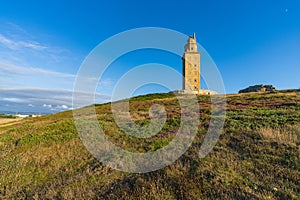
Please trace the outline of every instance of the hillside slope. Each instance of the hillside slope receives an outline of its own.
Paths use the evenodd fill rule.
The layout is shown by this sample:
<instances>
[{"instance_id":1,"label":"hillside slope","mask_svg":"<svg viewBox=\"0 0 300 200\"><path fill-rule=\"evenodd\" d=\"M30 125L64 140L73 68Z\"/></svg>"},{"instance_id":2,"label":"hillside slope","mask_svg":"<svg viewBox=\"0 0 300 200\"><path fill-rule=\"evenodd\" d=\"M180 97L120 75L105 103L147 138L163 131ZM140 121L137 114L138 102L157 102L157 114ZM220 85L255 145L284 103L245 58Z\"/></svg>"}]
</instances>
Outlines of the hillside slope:
<instances>
[{"instance_id":1,"label":"hillside slope","mask_svg":"<svg viewBox=\"0 0 300 200\"><path fill-rule=\"evenodd\" d=\"M157 171L144 174L136 174L121 172L102 165L87 151L78 137L74 124L71 111L35 118L23 120L16 124L0 127L0 199L96 199L233 199L241 199L245 198L258 199L300 199L300 93L291 92L289 93L228 95L227 100L227 115L223 133L214 149L203 159L198 158L199 149L209 124L210 100L208 96L199 96L200 113L201 119L198 134L187 152L171 165ZM132 116L137 124L144 125L149 123L148 109L155 103L164 104L169 117L160 134L147 140L134 138L124 134L117 128L110 111L110 104L96 105L98 119L106 134L117 146L136 152L154 151L165 145L174 137L172 133L178 128L180 121L180 110L177 99L171 94L154 94L132 98L130 104Z\"/></svg>"}]
</instances>

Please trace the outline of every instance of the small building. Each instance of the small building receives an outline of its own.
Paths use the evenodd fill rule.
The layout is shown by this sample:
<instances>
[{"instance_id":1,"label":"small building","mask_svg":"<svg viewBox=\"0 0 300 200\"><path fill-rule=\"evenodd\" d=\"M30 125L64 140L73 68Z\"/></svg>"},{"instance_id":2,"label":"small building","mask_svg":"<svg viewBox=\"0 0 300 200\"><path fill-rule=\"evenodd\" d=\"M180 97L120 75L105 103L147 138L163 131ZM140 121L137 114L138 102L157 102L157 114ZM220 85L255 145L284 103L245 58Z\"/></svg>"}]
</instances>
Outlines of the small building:
<instances>
[{"instance_id":1,"label":"small building","mask_svg":"<svg viewBox=\"0 0 300 200\"><path fill-rule=\"evenodd\" d=\"M29 115L23 114L16 114L15 117L21 118L25 118L29 117Z\"/></svg>"},{"instance_id":2,"label":"small building","mask_svg":"<svg viewBox=\"0 0 300 200\"><path fill-rule=\"evenodd\" d=\"M27 118L32 117L32 118L41 116L42 115L30 114L15 114L14 116L18 118Z\"/></svg>"}]
</instances>

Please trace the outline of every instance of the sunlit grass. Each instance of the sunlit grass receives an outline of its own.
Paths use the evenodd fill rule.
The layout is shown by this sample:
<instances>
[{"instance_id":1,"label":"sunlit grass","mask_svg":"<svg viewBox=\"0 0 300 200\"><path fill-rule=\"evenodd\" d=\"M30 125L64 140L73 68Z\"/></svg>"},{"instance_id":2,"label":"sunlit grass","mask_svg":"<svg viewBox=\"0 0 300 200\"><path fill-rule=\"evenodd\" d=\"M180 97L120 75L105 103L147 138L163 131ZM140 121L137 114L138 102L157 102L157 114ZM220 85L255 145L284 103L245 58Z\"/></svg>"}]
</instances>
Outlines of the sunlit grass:
<instances>
[{"instance_id":1,"label":"sunlit grass","mask_svg":"<svg viewBox=\"0 0 300 200\"><path fill-rule=\"evenodd\" d=\"M226 120L224 129L216 146L205 158L199 159L198 154L209 124L210 116L210 100L208 96L199 96L200 118L199 129L195 139L187 152L171 165L157 171L144 174L135 174L120 172L103 165L96 160L86 149L79 138L74 124L72 111L23 120L15 124L0 128L0 199L120 199L300 199L299 175L300 165L299 133L300 129L300 94L295 92L290 93L230 95L227 99L228 104ZM165 146L173 139L174 135L180 124L180 108L178 102L173 94L155 94L136 97L130 100L130 113L135 124L145 126L150 123L149 112L150 107L155 104L163 104L167 113L167 120L162 130L156 135L146 139L130 136L119 129L112 116L110 104L97 105L96 109L98 121L110 141L123 148L133 152L150 152Z\"/></svg>"}]
</instances>

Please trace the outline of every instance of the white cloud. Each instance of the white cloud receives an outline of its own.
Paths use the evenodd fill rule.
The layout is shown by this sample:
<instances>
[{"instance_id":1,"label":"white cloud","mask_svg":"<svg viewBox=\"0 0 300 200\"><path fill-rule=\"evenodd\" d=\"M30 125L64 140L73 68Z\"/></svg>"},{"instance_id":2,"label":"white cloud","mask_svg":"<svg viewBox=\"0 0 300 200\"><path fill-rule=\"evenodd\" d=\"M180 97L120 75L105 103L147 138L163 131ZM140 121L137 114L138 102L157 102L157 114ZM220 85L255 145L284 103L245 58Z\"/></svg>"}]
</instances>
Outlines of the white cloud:
<instances>
[{"instance_id":1,"label":"white cloud","mask_svg":"<svg viewBox=\"0 0 300 200\"><path fill-rule=\"evenodd\" d=\"M20 66L8 63L0 60L0 87L12 87L10 86L19 87L35 87L33 86L44 87L59 88L72 89L73 85L76 75L68 73L64 73L45 69L34 67L30 67Z\"/></svg>"},{"instance_id":2,"label":"white cloud","mask_svg":"<svg viewBox=\"0 0 300 200\"><path fill-rule=\"evenodd\" d=\"M1 43L7 47L8 48L15 50L16 46L15 46L14 42L8 39L1 34L0 35L0 43Z\"/></svg>"},{"instance_id":3,"label":"white cloud","mask_svg":"<svg viewBox=\"0 0 300 200\"><path fill-rule=\"evenodd\" d=\"M2 71L2 73L6 73L6 75L16 74L25 75L29 75L38 77L40 75L44 75L60 77L64 77L75 78L76 75L65 73L58 72L44 69L40 68L32 67L27 67L14 65L0 60L0 75Z\"/></svg>"},{"instance_id":4,"label":"white cloud","mask_svg":"<svg viewBox=\"0 0 300 200\"><path fill-rule=\"evenodd\" d=\"M8 111L21 112L30 110L37 112L57 112L65 110L69 110L72 109L72 101L73 91L71 90L54 89L36 88L0 88L0 111ZM110 101L111 97L109 96L96 93L95 98L96 103L104 103ZM91 97L91 95L85 92L76 92L77 96L84 99Z\"/></svg>"},{"instance_id":5,"label":"white cloud","mask_svg":"<svg viewBox=\"0 0 300 200\"><path fill-rule=\"evenodd\" d=\"M46 108L52 108L52 105L50 104L43 104L43 107Z\"/></svg>"},{"instance_id":6,"label":"white cloud","mask_svg":"<svg viewBox=\"0 0 300 200\"><path fill-rule=\"evenodd\" d=\"M20 103L29 102L27 101L26 100L14 97L2 97L4 98L0 98L0 100L7 101L7 102Z\"/></svg>"},{"instance_id":7,"label":"white cloud","mask_svg":"<svg viewBox=\"0 0 300 200\"><path fill-rule=\"evenodd\" d=\"M44 50L48 48L48 47L42 45L35 41L17 41L4 36L5 35L0 34L0 43L1 43L8 48L12 50L22 50L23 48L27 48L35 50Z\"/></svg>"},{"instance_id":8,"label":"white cloud","mask_svg":"<svg viewBox=\"0 0 300 200\"><path fill-rule=\"evenodd\" d=\"M64 109L68 109L68 106L66 105L61 105L60 108Z\"/></svg>"},{"instance_id":9,"label":"white cloud","mask_svg":"<svg viewBox=\"0 0 300 200\"><path fill-rule=\"evenodd\" d=\"M57 43L58 40L50 35L43 33L30 31L26 31L23 27L13 23L8 22L6 23L0 23L0 87L14 85L21 86L25 85L29 87L47 87L62 88L57 86L66 85L69 87L62 87L70 89L73 83L75 77L73 69L79 66L83 59L82 55L75 55L77 51L73 49L71 51ZM70 71L72 73L66 73L58 72L62 69ZM56 79L60 77L60 81ZM54 87L52 83L56 84Z\"/></svg>"},{"instance_id":10,"label":"white cloud","mask_svg":"<svg viewBox=\"0 0 300 200\"><path fill-rule=\"evenodd\" d=\"M61 111L71 109L66 105L58 105L50 110L54 111Z\"/></svg>"},{"instance_id":11,"label":"white cloud","mask_svg":"<svg viewBox=\"0 0 300 200\"><path fill-rule=\"evenodd\" d=\"M12 23L2 23L0 26L0 110L24 111L32 110L33 111L43 112L58 111L72 109L72 89L76 77L74 69L78 68L84 57L73 49L71 51L57 43L57 39L50 36L43 37L44 33L28 31L17 25ZM110 97L99 94L95 94L97 104L109 101ZM111 84L110 80L105 80L98 84L104 88L108 88ZM92 96L80 91L80 98L87 99ZM92 77L85 80L87 81L96 82ZM62 69L67 70L67 73L59 72Z\"/></svg>"},{"instance_id":12,"label":"white cloud","mask_svg":"<svg viewBox=\"0 0 300 200\"><path fill-rule=\"evenodd\" d=\"M44 50L49 48L47 47L42 45L36 42L25 42L21 41L23 42L19 42L19 46L29 48L36 50Z\"/></svg>"}]
</instances>

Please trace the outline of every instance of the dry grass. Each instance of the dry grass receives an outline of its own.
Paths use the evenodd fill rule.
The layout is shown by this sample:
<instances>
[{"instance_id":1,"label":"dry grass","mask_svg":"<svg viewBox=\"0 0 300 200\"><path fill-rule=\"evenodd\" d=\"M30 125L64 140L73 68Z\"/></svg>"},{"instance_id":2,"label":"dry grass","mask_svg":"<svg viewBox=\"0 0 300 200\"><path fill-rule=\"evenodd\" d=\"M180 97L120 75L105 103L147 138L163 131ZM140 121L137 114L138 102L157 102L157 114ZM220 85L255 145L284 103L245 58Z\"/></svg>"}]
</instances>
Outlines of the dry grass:
<instances>
[{"instance_id":1,"label":"dry grass","mask_svg":"<svg viewBox=\"0 0 300 200\"><path fill-rule=\"evenodd\" d=\"M263 138L267 140L271 140L275 142L287 144L299 144L300 140L299 141L300 135L300 124L297 124L297 125L281 127L282 128L277 128L263 127L258 130L258 132Z\"/></svg>"},{"instance_id":2,"label":"dry grass","mask_svg":"<svg viewBox=\"0 0 300 200\"><path fill-rule=\"evenodd\" d=\"M187 152L171 165L157 171L144 174L135 174L116 171L100 163L86 150L77 134L72 117L72 112L66 112L35 118L25 119L7 127L1 128L0 141L0 199L300 199L300 193L300 159L299 137L300 123L300 94L289 95L281 94L246 94L244 95L233 95L227 98L228 106L224 131L214 149L204 159L199 159L198 154L209 123L210 105L209 98L202 96L198 97L201 113L201 126L195 139ZM154 137L147 140L126 136L118 128L113 119L109 104L100 105L96 106L97 116L99 121L110 140L117 145L132 152L149 152L166 145L173 138L172 131L177 130L180 120L180 111L177 101L169 94L156 94L133 98L130 104L130 115L139 124L147 124L149 120L149 109L152 105L157 103L166 105L168 119L160 137Z\"/></svg>"},{"instance_id":3,"label":"dry grass","mask_svg":"<svg viewBox=\"0 0 300 200\"><path fill-rule=\"evenodd\" d=\"M4 133L6 129L8 129L10 127L15 126L21 122L22 118L14 118L16 119L10 118L0 118L0 134ZM2 145L1 141L0 143L0 147Z\"/></svg>"},{"instance_id":4,"label":"dry grass","mask_svg":"<svg viewBox=\"0 0 300 200\"><path fill-rule=\"evenodd\" d=\"M11 124L13 123L11 122L16 122L22 120L22 118L14 118L16 119L10 118L0 118L0 127L3 126L7 126Z\"/></svg>"}]
</instances>

